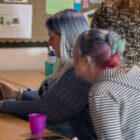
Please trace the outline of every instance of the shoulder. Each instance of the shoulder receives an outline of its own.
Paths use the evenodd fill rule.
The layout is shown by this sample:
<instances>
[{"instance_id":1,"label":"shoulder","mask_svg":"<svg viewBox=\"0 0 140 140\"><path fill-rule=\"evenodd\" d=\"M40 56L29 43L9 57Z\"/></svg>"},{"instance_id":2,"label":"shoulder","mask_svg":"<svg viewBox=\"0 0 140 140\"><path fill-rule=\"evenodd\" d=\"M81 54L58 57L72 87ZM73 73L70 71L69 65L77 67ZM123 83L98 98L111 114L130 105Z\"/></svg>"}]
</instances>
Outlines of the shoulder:
<instances>
[{"instance_id":1,"label":"shoulder","mask_svg":"<svg viewBox=\"0 0 140 140\"><path fill-rule=\"evenodd\" d=\"M109 89L109 87L108 86L110 82L108 81L101 81L103 82L98 82L94 84L91 88L90 92L90 96L91 96L95 95L93 96L98 95L103 95L106 93L102 91L105 91Z\"/></svg>"},{"instance_id":2,"label":"shoulder","mask_svg":"<svg viewBox=\"0 0 140 140\"><path fill-rule=\"evenodd\" d=\"M92 87L89 94L89 98L93 98L91 97L95 96L93 97L97 96L111 98L116 98L118 92L118 88L121 86L119 84L111 81L104 81L96 83L95 83Z\"/></svg>"},{"instance_id":3,"label":"shoulder","mask_svg":"<svg viewBox=\"0 0 140 140\"><path fill-rule=\"evenodd\" d=\"M71 88L73 90L79 91L83 91L84 92L85 90L86 93L89 92L90 89L92 85L87 81L78 77L75 72L75 69L70 69L72 70L69 70L66 72L58 83L64 86L64 87Z\"/></svg>"},{"instance_id":4,"label":"shoulder","mask_svg":"<svg viewBox=\"0 0 140 140\"><path fill-rule=\"evenodd\" d=\"M83 84L88 86L88 84L91 88L91 85L88 81L81 78L76 75L74 67L73 69L68 70L64 75L61 80L67 80L68 82L72 82L73 80L74 83L78 83Z\"/></svg>"}]
</instances>

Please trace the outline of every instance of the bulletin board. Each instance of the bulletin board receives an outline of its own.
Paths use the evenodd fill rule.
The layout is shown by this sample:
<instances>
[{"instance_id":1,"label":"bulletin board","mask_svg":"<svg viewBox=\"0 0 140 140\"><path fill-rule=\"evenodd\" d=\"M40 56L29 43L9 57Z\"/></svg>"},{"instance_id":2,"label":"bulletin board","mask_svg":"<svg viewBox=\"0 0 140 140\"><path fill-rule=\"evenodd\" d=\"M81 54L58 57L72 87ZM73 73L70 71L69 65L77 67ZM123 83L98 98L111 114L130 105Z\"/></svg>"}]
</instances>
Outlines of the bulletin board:
<instances>
[{"instance_id":1,"label":"bulletin board","mask_svg":"<svg viewBox=\"0 0 140 140\"><path fill-rule=\"evenodd\" d=\"M0 3L9 4L23 4L32 5L33 12L32 15L32 35L31 39L27 39L11 38L0 38L0 48L6 47L40 47L46 47L47 45L48 36L48 32L45 26L45 24L46 20L52 15L48 15L46 12L46 0L28 0L28 2L24 3L16 3L4 2L4 0L0 0ZM98 4L90 4L88 9L85 9L81 11L84 12L93 9L97 8L100 5Z\"/></svg>"}]
</instances>

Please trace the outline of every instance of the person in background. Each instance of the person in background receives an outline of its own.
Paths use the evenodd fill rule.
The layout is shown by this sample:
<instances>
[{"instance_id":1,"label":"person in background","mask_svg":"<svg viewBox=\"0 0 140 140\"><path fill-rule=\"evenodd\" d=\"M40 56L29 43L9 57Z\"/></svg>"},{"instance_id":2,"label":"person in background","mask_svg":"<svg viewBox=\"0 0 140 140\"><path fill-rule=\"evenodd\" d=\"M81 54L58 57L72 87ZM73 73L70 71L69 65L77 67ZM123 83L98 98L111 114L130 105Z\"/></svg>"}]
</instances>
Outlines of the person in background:
<instances>
[{"instance_id":1,"label":"person in background","mask_svg":"<svg viewBox=\"0 0 140 140\"><path fill-rule=\"evenodd\" d=\"M11 114L24 119L28 119L28 115L31 113L43 113L47 115L47 128L52 130L60 134L62 134L68 137L73 137L77 136L81 140L89 139L87 140L93 140L95 134L92 126L91 119L89 114L88 99L88 94L91 87L91 84L75 75L75 71L73 63L73 57L72 53L73 49L76 39L80 33L84 31L89 29L90 27L87 21L83 15L79 12L75 10L70 10L70 9L58 13L51 17L46 21L46 26L48 30L49 38L48 44L53 47L57 56L60 60L59 59L59 64L54 75L47 80L43 81L39 90L37 93L32 93L28 91L20 90L15 89L6 83L0 83L0 89L5 100L0 101L0 110L5 113ZM9 100L11 99L17 99L15 100Z\"/></svg>"},{"instance_id":2,"label":"person in background","mask_svg":"<svg viewBox=\"0 0 140 140\"><path fill-rule=\"evenodd\" d=\"M100 6L93 15L93 18L91 26L93 28L99 28L103 29L112 30L116 32L121 35L121 37L126 39L127 43L127 48L124 53L124 62L127 67L131 67L134 63L136 64L140 64L140 0L103 0Z\"/></svg>"},{"instance_id":3,"label":"person in background","mask_svg":"<svg viewBox=\"0 0 140 140\"><path fill-rule=\"evenodd\" d=\"M120 37L116 32L98 29L91 29L91 30L83 32L79 37L76 44L74 51L74 60L76 71L76 73L78 76L87 80L93 84L89 94L89 100L90 112L93 122L97 136L97 139L102 140L140 140L140 68L136 65L132 66L131 68L127 69L123 66L121 55L124 52L126 44L126 41Z\"/></svg>"}]
</instances>

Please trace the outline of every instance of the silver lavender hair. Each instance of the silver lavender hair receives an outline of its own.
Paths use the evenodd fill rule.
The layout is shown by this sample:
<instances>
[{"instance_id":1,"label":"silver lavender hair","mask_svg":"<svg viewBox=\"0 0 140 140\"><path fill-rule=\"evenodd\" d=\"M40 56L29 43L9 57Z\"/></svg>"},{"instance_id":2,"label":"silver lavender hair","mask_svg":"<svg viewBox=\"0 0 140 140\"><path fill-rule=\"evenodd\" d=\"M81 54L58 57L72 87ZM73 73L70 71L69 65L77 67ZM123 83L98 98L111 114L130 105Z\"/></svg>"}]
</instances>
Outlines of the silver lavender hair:
<instances>
[{"instance_id":1,"label":"silver lavender hair","mask_svg":"<svg viewBox=\"0 0 140 140\"><path fill-rule=\"evenodd\" d=\"M89 30L90 26L88 22L82 13L78 11L70 9L69 9L58 13L51 17L46 21L46 26L48 29L61 36L60 51L60 61L55 73L54 76L52 76L53 81L55 81L55 83L60 80L60 79L63 75L69 68L73 67L73 48L76 41L76 40L80 34L81 33L84 31Z\"/></svg>"}]
</instances>

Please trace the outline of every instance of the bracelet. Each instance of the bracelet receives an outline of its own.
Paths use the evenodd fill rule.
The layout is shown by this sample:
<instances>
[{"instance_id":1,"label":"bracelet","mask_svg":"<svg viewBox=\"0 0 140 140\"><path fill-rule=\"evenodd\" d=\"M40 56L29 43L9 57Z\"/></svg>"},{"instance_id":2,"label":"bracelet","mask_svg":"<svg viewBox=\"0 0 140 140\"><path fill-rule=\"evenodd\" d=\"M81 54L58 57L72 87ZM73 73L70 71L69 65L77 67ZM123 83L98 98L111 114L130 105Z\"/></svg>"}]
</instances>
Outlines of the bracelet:
<instances>
[{"instance_id":1,"label":"bracelet","mask_svg":"<svg viewBox=\"0 0 140 140\"><path fill-rule=\"evenodd\" d=\"M18 89L16 92L16 100L21 100L22 93L23 93L22 89Z\"/></svg>"}]
</instances>

